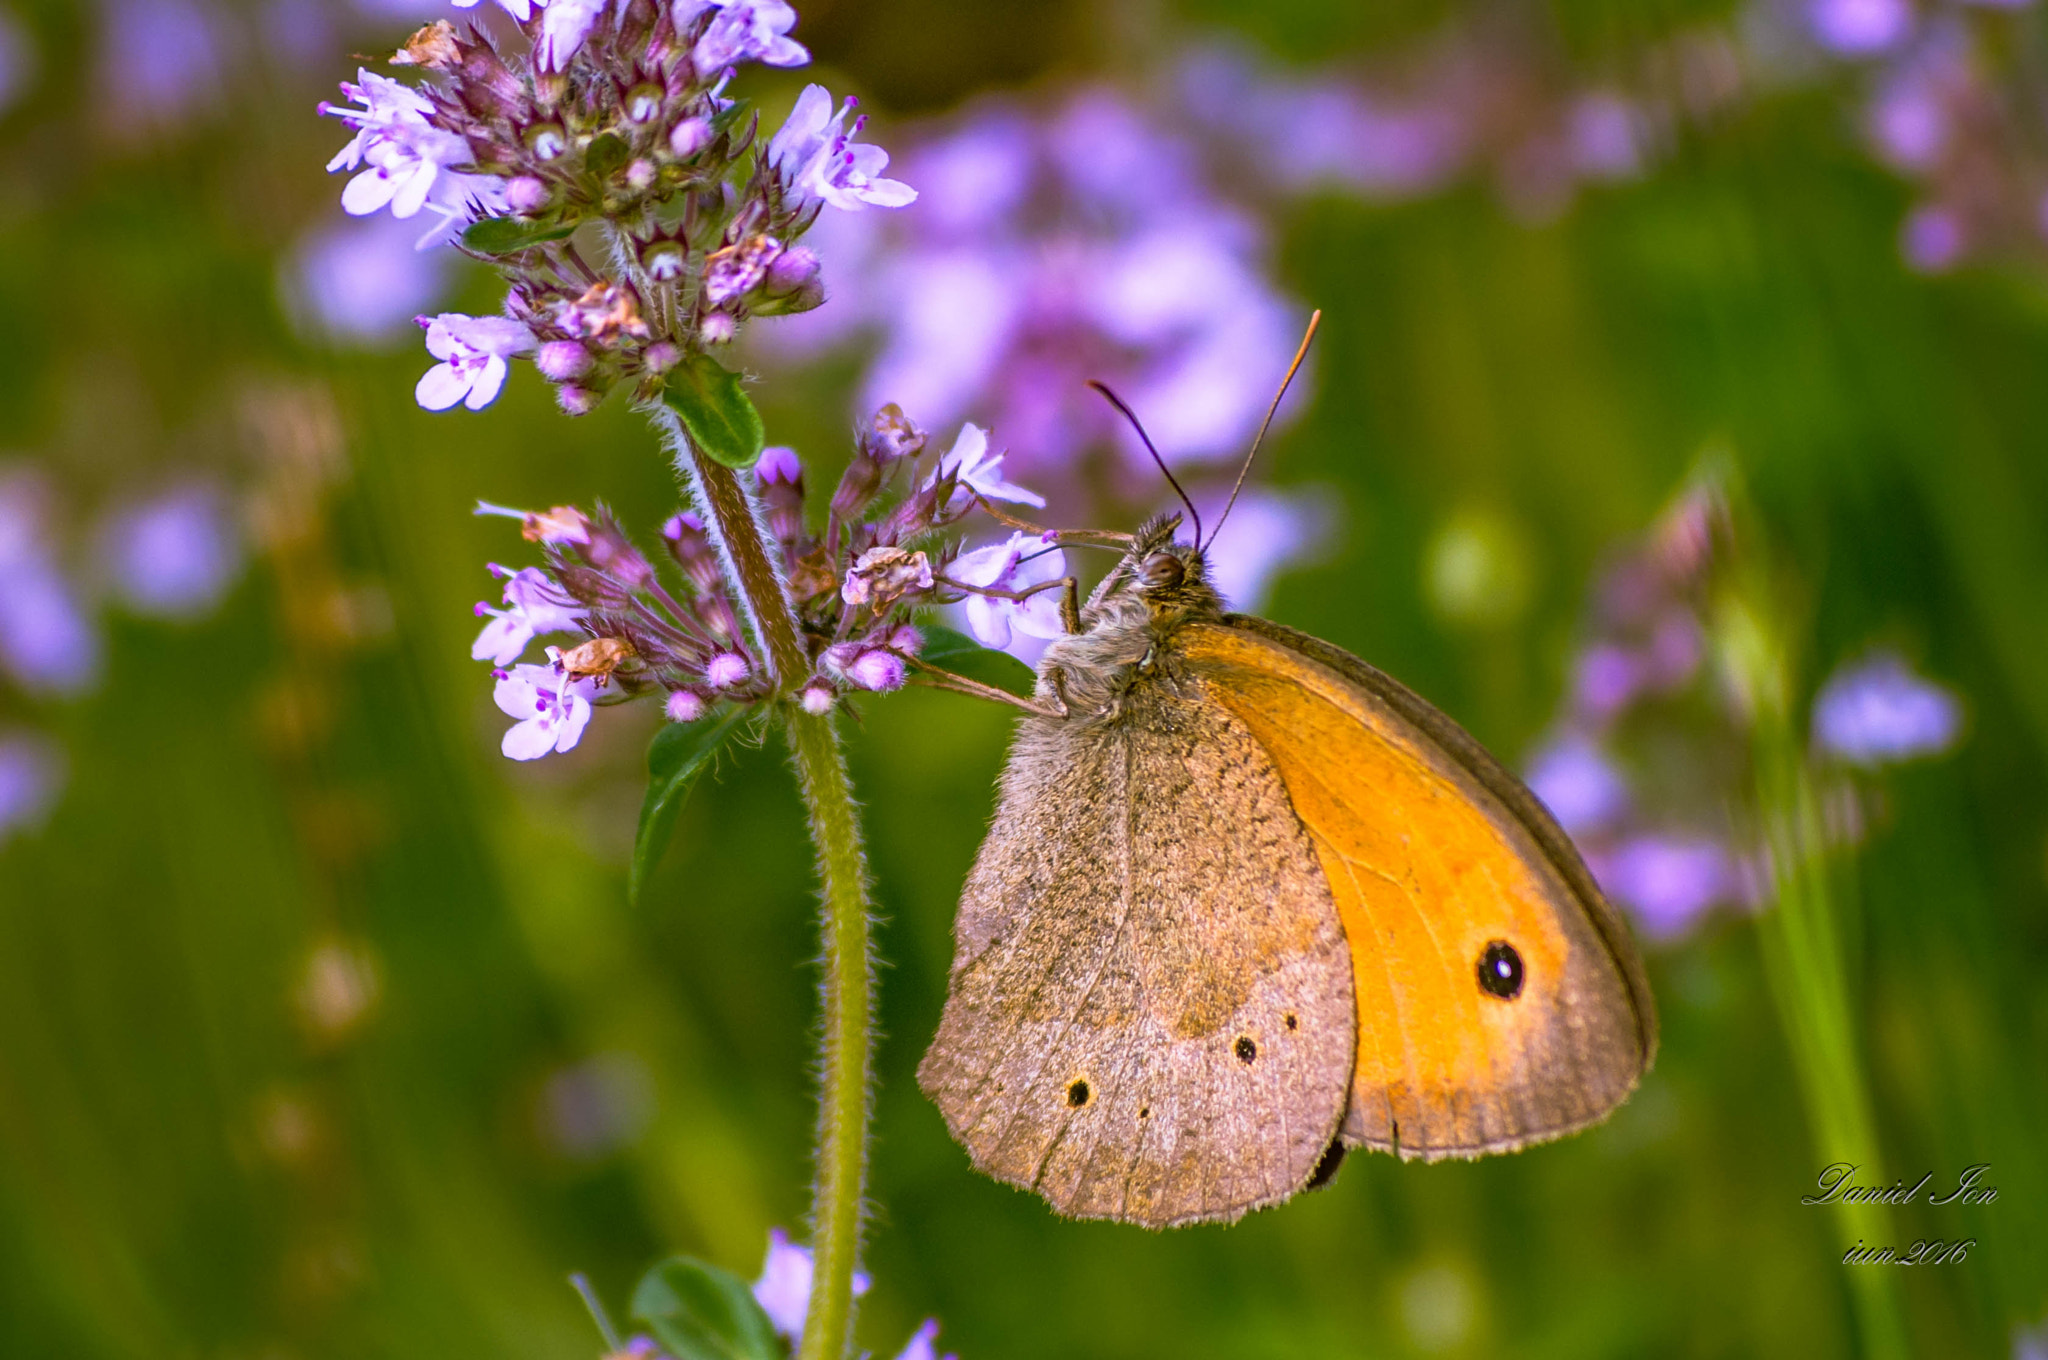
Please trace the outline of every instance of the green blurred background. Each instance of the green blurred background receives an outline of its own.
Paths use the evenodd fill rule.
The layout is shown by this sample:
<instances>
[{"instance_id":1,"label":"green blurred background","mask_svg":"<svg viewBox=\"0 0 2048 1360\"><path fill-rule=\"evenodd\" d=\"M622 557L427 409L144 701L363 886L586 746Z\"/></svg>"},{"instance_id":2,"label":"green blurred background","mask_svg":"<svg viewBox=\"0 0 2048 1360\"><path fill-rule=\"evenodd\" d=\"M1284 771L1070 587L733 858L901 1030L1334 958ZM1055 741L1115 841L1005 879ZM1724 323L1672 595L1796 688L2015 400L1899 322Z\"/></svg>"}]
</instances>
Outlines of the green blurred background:
<instances>
[{"instance_id":1,"label":"green blurred background","mask_svg":"<svg viewBox=\"0 0 2048 1360\"><path fill-rule=\"evenodd\" d=\"M308 341L277 301L278 264L339 191L319 170L342 138L311 106L407 23L348 19L327 61L243 47L207 108L172 130L119 131L91 74L106 10L39 2L14 7L39 52L35 84L1 123L0 304L11 319L0 376L0 446L45 464L86 505L172 461L211 468L247 497L250 568L217 614L182 628L109 614L104 685L67 703L0 688L0 715L61 739L70 782L44 827L0 843L0 1354L28 1357L592 1357L600 1345L563 1277L583 1269L616 1305L652 1258L681 1249L752 1276L773 1224L800 1230L807 1204L816 941L809 855L782 753L740 750L686 808L674 848L638 909L623 888L651 709L605 713L571 756L514 766L470 643L485 561L517 551L471 504L609 500L645 533L675 506L667 470L621 402L572 423L529 378L480 415L429 416L413 404L417 340L377 351ZM1653 172L1530 225L1480 183L1389 206L1324 194L1275 211L1280 285L1326 311L1313 405L1270 451L1271 480L1336 488L1342 524L1320 562L1282 578L1265 610L1400 675L1513 762L1532 749L1560 701L1595 565L1649 524L1705 447L1732 449L1796 587L1804 679L1884 638L1967 698L1971 734L1955 756L1902 771L1848 887L1854 999L1889 1181L1988 1161L1996 1204L1901 1214L1895 1237L1978 1237L1966 1264L1896 1272L1917 1354L2011 1355L2048 1300L2048 288L2040 259L2000 258L1932 279L1900 263L1906 190L1856 148L1841 84L1819 79L1689 132ZM1666 1039L1647 1086L1603 1128L1517 1157L1427 1167L1356 1155L1332 1188L1234 1226L1159 1233L1055 1220L1037 1200L974 1177L911 1076L942 1002L954 899L987 819L1009 720L972 702L916 691L865 705L850 738L884 920L866 1345L885 1355L927 1314L962 1357L1848 1355L1858 1344L1833 1224L1799 1202L1821 1169L1747 919L1724 913L1650 958ZM1301 1L1037 5L837 0L804 7L818 77L869 98L878 132L991 89L1133 78L1177 41L1221 35L1296 63L1400 49L1460 7ZM1522 13L1574 60L1596 62L1726 6L1567 0ZM1480 523L1508 544L1509 608L1470 619L1432 604L1425 564L1445 527ZM854 412L850 370L762 390L772 435L833 470ZM453 305L488 312L499 296L481 270L459 283Z\"/></svg>"}]
</instances>

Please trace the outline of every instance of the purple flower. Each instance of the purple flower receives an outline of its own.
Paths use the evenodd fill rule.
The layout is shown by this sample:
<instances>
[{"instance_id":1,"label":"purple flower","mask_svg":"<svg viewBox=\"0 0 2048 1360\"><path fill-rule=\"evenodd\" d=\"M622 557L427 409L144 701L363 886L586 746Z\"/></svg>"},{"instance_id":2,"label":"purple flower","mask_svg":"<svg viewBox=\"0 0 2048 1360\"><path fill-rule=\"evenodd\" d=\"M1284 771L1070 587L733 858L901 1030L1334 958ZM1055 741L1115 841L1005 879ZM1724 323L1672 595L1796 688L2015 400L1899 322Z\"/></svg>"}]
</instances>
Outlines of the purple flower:
<instances>
[{"instance_id":1,"label":"purple flower","mask_svg":"<svg viewBox=\"0 0 2048 1360\"><path fill-rule=\"evenodd\" d=\"M1839 55L1850 57L1873 56L1895 48L1909 36L1914 20L1913 12L1908 0L1810 0L1808 18L1815 36L1825 46Z\"/></svg>"},{"instance_id":2,"label":"purple flower","mask_svg":"<svg viewBox=\"0 0 2048 1360\"><path fill-rule=\"evenodd\" d=\"M891 691L902 687L906 678L906 664L901 658L882 650L869 650L861 653L845 670L846 678L859 688L874 691Z\"/></svg>"},{"instance_id":3,"label":"purple flower","mask_svg":"<svg viewBox=\"0 0 2048 1360\"><path fill-rule=\"evenodd\" d=\"M679 690L670 693L665 701L664 707L665 715L670 721L680 723L691 723L704 715L707 705L703 697L691 691Z\"/></svg>"},{"instance_id":4,"label":"purple flower","mask_svg":"<svg viewBox=\"0 0 2048 1360\"><path fill-rule=\"evenodd\" d=\"M1633 653L1620 645L1603 642L1589 647L1578 659L1573 678L1573 705L1578 712L1598 722L1610 718L1631 703L1641 688L1644 680L1643 665Z\"/></svg>"},{"instance_id":5,"label":"purple flower","mask_svg":"<svg viewBox=\"0 0 2048 1360\"><path fill-rule=\"evenodd\" d=\"M1001 475L1004 452L999 450L991 452L986 432L972 422L963 426L952 447L941 459L927 485L934 484L942 475L951 474L958 485L987 499L1043 507L1046 503L1042 496L1003 480Z\"/></svg>"},{"instance_id":6,"label":"purple flower","mask_svg":"<svg viewBox=\"0 0 2048 1360\"><path fill-rule=\"evenodd\" d=\"M115 123L125 129L175 124L217 102L225 85L223 78L229 65L224 17L215 7L190 0L109 0L100 21L103 37L100 80Z\"/></svg>"},{"instance_id":7,"label":"purple flower","mask_svg":"<svg viewBox=\"0 0 2048 1360\"><path fill-rule=\"evenodd\" d=\"M543 18L541 32L534 48L540 70L562 71L582 46L609 0L549 0Z\"/></svg>"},{"instance_id":8,"label":"purple flower","mask_svg":"<svg viewBox=\"0 0 2048 1360\"><path fill-rule=\"evenodd\" d=\"M797 20L797 12L783 0L705 0L690 7L700 11L706 4L717 10L691 55L697 70L707 75L747 61L757 61L770 66L793 67L810 63L810 54L802 45L786 36Z\"/></svg>"},{"instance_id":9,"label":"purple flower","mask_svg":"<svg viewBox=\"0 0 2048 1360\"><path fill-rule=\"evenodd\" d=\"M785 446L769 446L764 449L756 467L757 477L763 485L774 483L797 485L801 479L801 464L794 450Z\"/></svg>"},{"instance_id":10,"label":"purple flower","mask_svg":"<svg viewBox=\"0 0 2048 1360\"><path fill-rule=\"evenodd\" d=\"M917 199L916 191L900 181L877 177L888 164L889 154L877 146L852 144L865 122L865 117L856 120L851 131L844 130L845 120L857 102L850 98L834 112L830 93L821 85L807 85L784 125L769 142L768 159L789 181L792 191L800 197L818 199L844 210L857 210L865 206L901 207Z\"/></svg>"},{"instance_id":11,"label":"purple flower","mask_svg":"<svg viewBox=\"0 0 2048 1360\"><path fill-rule=\"evenodd\" d=\"M0 11L0 113L9 108L34 79L38 63L36 48L30 35L10 12Z\"/></svg>"},{"instance_id":12,"label":"purple flower","mask_svg":"<svg viewBox=\"0 0 2048 1360\"><path fill-rule=\"evenodd\" d=\"M104 559L111 569L116 590L137 613L164 618L193 618L208 612L216 605L240 568L240 547L236 528L220 489L206 484L187 484L113 515L99 534Z\"/></svg>"},{"instance_id":13,"label":"purple flower","mask_svg":"<svg viewBox=\"0 0 2048 1360\"><path fill-rule=\"evenodd\" d=\"M305 237L281 272L280 285L300 326L337 340L377 344L394 338L400 327L442 295L454 257L448 252L423 253L417 247L417 233L408 223L383 216L332 222Z\"/></svg>"},{"instance_id":14,"label":"purple flower","mask_svg":"<svg viewBox=\"0 0 2048 1360\"><path fill-rule=\"evenodd\" d=\"M1922 273L1940 273L1952 268L1961 260L1967 245L1963 222L1954 210L1938 204L1919 207L1910 213L1901 227L1901 253L1910 268Z\"/></svg>"},{"instance_id":15,"label":"purple flower","mask_svg":"<svg viewBox=\"0 0 2048 1360\"><path fill-rule=\"evenodd\" d=\"M30 475L0 481L0 663L26 690L68 696L90 688L99 678L101 655L99 639L73 587L62 573L43 535L48 513L44 488Z\"/></svg>"},{"instance_id":16,"label":"purple flower","mask_svg":"<svg viewBox=\"0 0 2048 1360\"><path fill-rule=\"evenodd\" d=\"M1910 69L1879 91L1867 113L1869 136L1879 154L1894 167L1907 172L1932 170L1946 152L1952 133L1951 121L1936 82L1923 70Z\"/></svg>"},{"instance_id":17,"label":"purple flower","mask_svg":"<svg viewBox=\"0 0 2048 1360\"><path fill-rule=\"evenodd\" d=\"M545 5L548 0L496 0L500 7L513 18L523 24L529 20L533 9ZM457 8L470 9L476 7L480 0L451 0Z\"/></svg>"},{"instance_id":18,"label":"purple flower","mask_svg":"<svg viewBox=\"0 0 2048 1360\"><path fill-rule=\"evenodd\" d=\"M538 634L575 631L587 612L538 569L525 568L511 574L502 593L507 607L499 611L479 602L476 613L490 618L473 645L472 658L504 666L517 659Z\"/></svg>"},{"instance_id":19,"label":"purple flower","mask_svg":"<svg viewBox=\"0 0 2048 1360\"><path fill-rule=\"evenodd\" d=\"M949 569L950 578L964 586L1020 592L1033 586L1060 579L1067 574L1063 551L1043 546L1041 538L1014 532L1007 542L978 548L959 557ZM1044 640L1064 636L1057 591L1043 590L1020 602L970 592L965 601L966 620L975 637L990 648L1009 649L1015 632Z\"/></svg>"},{"instance_id":20,"label":"purple flower","mask_svg":"<svg viewBox=\"0 0 2048 1360\"><path fill-rule=\"evenodd\" d=\"M460 402L473 412L489 404L499 394L508 372L507 356L533 351L537 342L531 331L521 323L502 317L473 317L456 313L444 313L432 318L416 318L427 331L426 345L431 355L442 361L421 377L415 391L418 404L428 410L443 411Z\"/></svg>"},{"instance_id":21,"label":"purple flower","mask_svg":"<svg viewBox=\"0 0 2048 1360\"><path fill-rule=\"evenodd\" d=\"M778 1333L793 1342L801 1337L814 1277L814 1262L810 1249L793 1243L780 1228L771 1229L768 1250L761 1275L753 1287L754 1296ZM856 1296L864 1295L870 1287L870 1278L863 1272L855 1272L852 1289Z\"/></svg>"},{"instance_id":22,"label":"purple flower","mask_svg":"<svg viewBox=\"0 0 2048 1360\"><path fill-rule=\"evenodd\" d=\"M1711 838L1655 835L1627 839L1610 855L1592 857L1592 866L1603 889L1632 909L1650 936L1669 939L1684 933L1699 915L1715 904L1736 899L1739 884L1734 868L1723 846Z\"/></svg>"},{"instance_id":23,"label":"purple flower","mask_svg":"<svg viewBox=\"0 0 2048 1360\"><path fill-rule=\"evenodd\" d=\"M1329 495L1287 496L1248 485L1230 511L1226 530L1217 534L1207 548L1210 582L1233 608L1254 612L1262 606L1273 579L1286 569L1314 557L1329 536L1335 517ZM1205 514L1221 513L1222 497L1201 504Z\"/></svg>"},{"instance_id":24,"label":"purple flower","mask_svg":"<svg viewBox=\"0 0 2048 1360\"><path fill-rule=\"evenodd\" d=\"M1897 655L1882 652L1837 669L1817 694L1812 715L1813 739L1821 750L1853 765L1875 766L1941 754L1953 746L1961 733L1961 705L1949 691L1914 674Z\"/></svg>"},{"instance_id":25,"label":"purple flower","mask_svg":"<svg viewBox=\"0 0 2048 1360\"><path fill-rule=\"evenodd\" d=\"M505 756L517 760L532 760L553 752L566 752L576 744L590 718L595 686L591 679L569 680L551 666L524 664L500 673L493 696L500 709L519 721L505 733L501 748Z\"/></svg>"},{"instance_id":26,"label":"purple flower","mask_svg":"<svg viewBox=\"0 0 2048 1360\"><path fill-rule=\"evenodd\" d=\"M1628 786L1610 761L1591 742L1579 737L1567 737L1538 752L1529 765L1528 785L1568 834L1578 837L1608 826L1628 806Z\"/></svg>"},{"instance_id":27,"label":"purple flower","mask_svg":"<svg viewBox=\"0 0 2048 1360\"><path fill-rule=\"evenodd\" d=\"M0 846L15 832L30 830L41 824L62 789L66 774L62 752L55 744L32 732L18 730L0 730Z\"/></svg>"},{"instance_id":28,"label":"purple flower","mask_svg":"<svg viewBox=\"0 0 2048 1360\"><path fill-rule=\"evenodd\" d=\"M927 1319L912 1336L895 1360L939 1360L934 1341L940 1329L936 1319ZM956 1355L949 1353L943 1360L959 1360Z\"/></svg>"},{"instance_id":29,"label":"purple flower","mask_svg":"<svg viewBox=\"0 0 2048 1360\"><path fill-rule=\"evenodd\" d=\"M356 130L356 135L327 165L329 171L361 169L344 188L341 205L348 214L361 217L389 207L394 218L409 218L421 211L446 166L465 163L473 158L466 140L431 123L433 104L413 87L359 68L359 83L342 82L341 91L362 108L351 109L322 102L320 112L337 116Z\"/></svg>"}]
</instances>

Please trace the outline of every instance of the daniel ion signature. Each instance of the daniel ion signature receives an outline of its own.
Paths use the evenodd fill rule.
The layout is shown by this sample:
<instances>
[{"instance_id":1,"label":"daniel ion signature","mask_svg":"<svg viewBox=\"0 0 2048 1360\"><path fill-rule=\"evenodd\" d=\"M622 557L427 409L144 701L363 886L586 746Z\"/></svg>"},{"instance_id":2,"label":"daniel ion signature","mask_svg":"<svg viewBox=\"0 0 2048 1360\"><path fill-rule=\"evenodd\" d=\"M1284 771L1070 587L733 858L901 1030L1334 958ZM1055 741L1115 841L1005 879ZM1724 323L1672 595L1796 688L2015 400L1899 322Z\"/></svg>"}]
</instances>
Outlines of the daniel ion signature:
<instances>
[{"instance_id":1,"label":"daniel ion signature","mask_svg":"<svg viewBox=\"0 0 2048 1360\"><path fill-rule=\"evenodd\" d=\"M1832 1163L1818 1176L1817 1193L1802 1196L1801 1203L1810 1206L1837 1204L1874 1204L1901 1206L1922 1203L1936 1207L1955 1205L1982 1206L1998 1200L1998 1188L1985 1182L1989 1164L1974 1164L1940 1184L1931 1171L1910 1185L1900 1178L1889 1185L1858 1183L1855 1178L1860 1167L1847 1163ZM1958 1239L1921 1239L1902 1249L1868 1245L1861 1241L1843 1253L1843 1264L1937 1265L1963 1263L1978 1241L1974 1237Z\"/></svg>"}]
</instances>

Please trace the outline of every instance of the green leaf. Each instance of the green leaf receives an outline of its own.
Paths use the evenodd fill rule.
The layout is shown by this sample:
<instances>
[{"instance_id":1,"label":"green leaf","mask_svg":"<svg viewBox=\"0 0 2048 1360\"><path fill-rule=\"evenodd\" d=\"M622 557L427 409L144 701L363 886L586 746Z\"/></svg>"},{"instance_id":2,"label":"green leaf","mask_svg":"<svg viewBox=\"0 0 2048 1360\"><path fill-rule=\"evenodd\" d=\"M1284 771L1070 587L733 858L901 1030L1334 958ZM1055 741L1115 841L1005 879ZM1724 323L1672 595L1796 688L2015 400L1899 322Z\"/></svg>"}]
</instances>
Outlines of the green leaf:
<instances>
[{"instance_id":1,"label":"green leaf","mask_svg":"<svg viewBox=\"0 0 2048 1360\"><path fill-rule=\"evenodd\" d=\"M546 242L565 238L573 233L576 224L554 224L531 222L514 217L483 218L468 226L463 233L463 242L469 248L484 254L499 255L509 254Z\"/></svg>"},{"instance_id":2,"label":"green leaf","mask_svg":"<svg viewBox=\"0 0 2048 1360\"><path fill-rule=\"evenodd\" d=\"M695 354L671 371L664 392L664 399L678 413L694 444L713 460L731 468L744 469L753 466L765 447L765 428L761 416L744 391L740 378L706 354Z\"/></svg>"},{"instance_id":3,"label":"green leaf","mask_svg":"<svg viewBox=\"0 0 2048 1360\"><path fill-rule=\"evenodd\" d=\"M607 178L626 163L630 156L630 148L626 141L615 133L607 132L594 138L587 146L584 156L584 163L587 171L601 180Z\"/></svg>"},{"instance_id":4,"label":"green leaf","mask_svg":"<svg viewBox=\"0 0 2048 1360\"><path fill-rule=\"evenodd\" d=\"M1028 666L1007 653L982 647L971 638L948 628L920 625L924 643L917 656L924 662L1022 697L1030 697L1036 677Z\"/></svg>"},{"instance_id":5,"label":"green leaf","mask_svg":"<svg viewBox=\"0 0 2048 1360\"><path fill-rule=\"evenodd\" d=\"M635 1318L647 1326L673 1360L782 1360L784 1352L771 1323L746 1282L724 1270L689 1257L676 1256L656 1265L644 1275L634 1291L631 1308Z\"/></svg>"},{"instance_id":6,"label":"green leaf","mask_svg":"<svg viewBox=\"0 0 2048 1360\"><path fill-rule=\"evenodd\" d=\"M719 716L688 724L668 723L655 736L648 750L649 787L642 807L629 871L628 900L637 904L640 891L669 843L680 811L692 787L720 746L743 723L748 710L738 706Z\"/></svg>"}]
</instances>

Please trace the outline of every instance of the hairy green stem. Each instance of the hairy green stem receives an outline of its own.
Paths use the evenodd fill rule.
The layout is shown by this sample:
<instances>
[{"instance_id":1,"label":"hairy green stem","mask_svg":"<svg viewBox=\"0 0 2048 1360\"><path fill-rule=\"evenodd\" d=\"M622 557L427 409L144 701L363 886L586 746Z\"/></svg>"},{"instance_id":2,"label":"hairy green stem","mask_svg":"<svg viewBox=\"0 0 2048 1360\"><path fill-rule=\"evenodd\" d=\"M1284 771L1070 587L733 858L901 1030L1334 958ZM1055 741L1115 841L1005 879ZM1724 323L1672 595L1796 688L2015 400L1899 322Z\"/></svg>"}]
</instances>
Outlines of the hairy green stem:
<instances>
[{"instance_id":1,"label":"hairy green stem","mask_svg":"<svg viewBox=\"0 0 2048 1360\"><path fill-rule=\"evenodd\" d=\"M813 1212L814 1281L799 1360L841 1360L849 1353L854 1317L853 1279L858 1263L865 1192L873 991L868 883L857 809L836 729L829 715L806 714L786 699L809 675L810 664L785 586L770 554L754 505L738 474L695 450L672 417L662 423L676 451L678 468L714 522L718 543L774 674L820 870L823 944L821 1083Z\"/></svg>"},{"instance_id":2,"label":"hairy green stem","mask_svg":"<svg viewBox=\"0 0 2048 1360\"><path fill-rule=\"evenodd\" d=\"M872 984L866 874L855 804L836 732L829 717L795 713L788 731L803 788L823 889L823 1085L818 1130L813 1235L816 1274L798 1360L842 1360L852 1333L853 1279L860 1245L869 1103Z\"/></svg>"}]
</instances>

